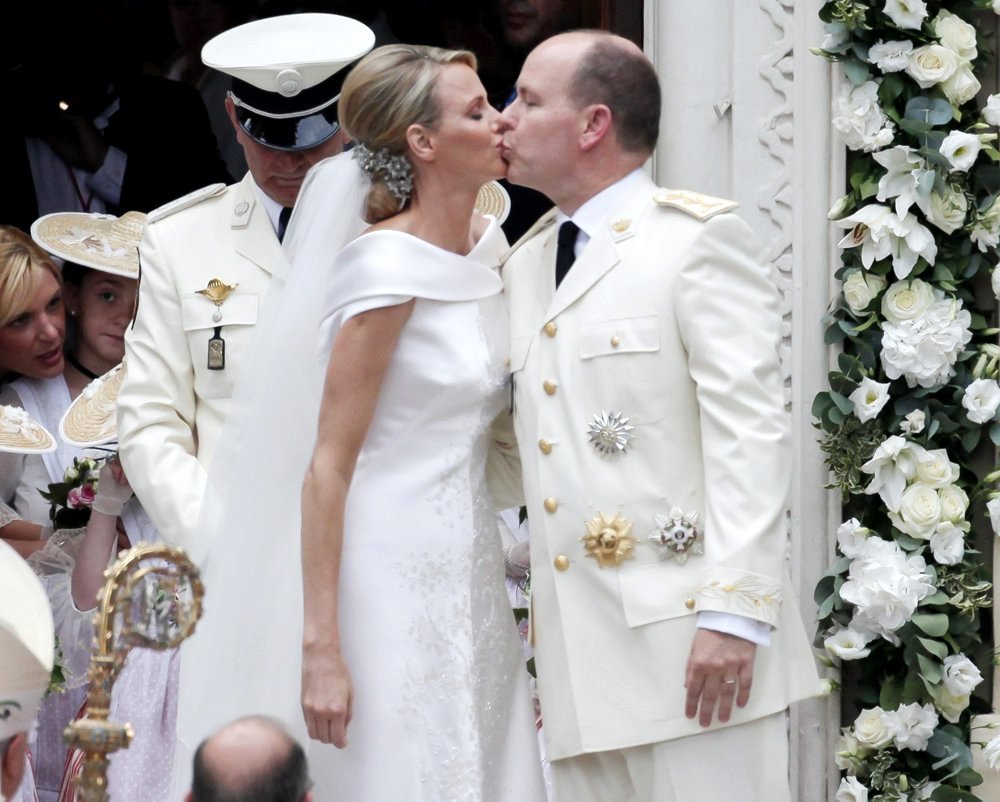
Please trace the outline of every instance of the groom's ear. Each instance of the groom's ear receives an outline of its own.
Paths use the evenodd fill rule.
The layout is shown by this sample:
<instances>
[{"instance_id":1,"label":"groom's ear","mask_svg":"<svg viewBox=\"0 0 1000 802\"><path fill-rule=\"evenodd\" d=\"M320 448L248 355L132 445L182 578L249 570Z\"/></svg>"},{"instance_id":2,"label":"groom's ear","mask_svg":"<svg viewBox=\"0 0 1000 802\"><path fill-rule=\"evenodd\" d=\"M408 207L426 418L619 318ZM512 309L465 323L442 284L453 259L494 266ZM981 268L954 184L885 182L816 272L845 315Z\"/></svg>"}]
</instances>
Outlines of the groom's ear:
<instances>
[{"instance_id":1,"label":"groom's ear","mask_svg":"<svg viewBox=\"0 0 1000 802\"><path fill-rule=\"evenodd\" d=\"M408 127L406 137L410 152L411 157L426 162L434 161L436 157L435 143L430 133L423 125L417 124L413 124Z\"/></svg>"}]
</instances>

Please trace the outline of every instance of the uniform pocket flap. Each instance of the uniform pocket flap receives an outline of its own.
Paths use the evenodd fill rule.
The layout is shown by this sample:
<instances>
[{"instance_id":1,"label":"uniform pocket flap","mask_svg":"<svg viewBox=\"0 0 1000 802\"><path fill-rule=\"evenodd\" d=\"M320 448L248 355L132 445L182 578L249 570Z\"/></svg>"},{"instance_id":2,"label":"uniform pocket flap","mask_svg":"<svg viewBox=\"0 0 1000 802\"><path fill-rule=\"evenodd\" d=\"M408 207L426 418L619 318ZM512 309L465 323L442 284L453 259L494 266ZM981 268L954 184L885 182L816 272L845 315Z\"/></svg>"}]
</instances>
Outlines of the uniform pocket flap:
<instances>
[{"instance_id":1,"label":"uniform pocket flap","mask_svg":"<svg viewBox=\"0 0 1000 802\"><path fill-rule=\"evenodd\" d=\"M660 336L658 314L650 314L635 317L598 321L584 324L580 331L580 354L582 359L624 353L655 352L660 350Z\"/></svg>"},{"instance_id":2,"label":"uniform pocket flap","mask_svg":"<svg viewBox=\"0 0 1000 802\"><path fill-rule=\"evenodd\" d=\"M252 325L256 323L258 315L259 297L257 293L242 293L236 292L231 295L218 307L207 298L197 294L192 294L182 297L181 302L182 323L185 331L212 329L218 326L237 325ZM215 319L217 312L222 316Z\"/></svg>"},{"instance_id":3,"label":"uniform pocket flap","mask_svg":"<svg viewBox=\"0 0 1000 802\"><path fill-rule=\"evenodd\" d=\"M694 577L680 566L673 563L656 562L628 566L619 570L619 582L624 614L628 626L635 627L692 614L696 612L694 600L696 587L692 582Z\"/></svg>"}]
</instances>

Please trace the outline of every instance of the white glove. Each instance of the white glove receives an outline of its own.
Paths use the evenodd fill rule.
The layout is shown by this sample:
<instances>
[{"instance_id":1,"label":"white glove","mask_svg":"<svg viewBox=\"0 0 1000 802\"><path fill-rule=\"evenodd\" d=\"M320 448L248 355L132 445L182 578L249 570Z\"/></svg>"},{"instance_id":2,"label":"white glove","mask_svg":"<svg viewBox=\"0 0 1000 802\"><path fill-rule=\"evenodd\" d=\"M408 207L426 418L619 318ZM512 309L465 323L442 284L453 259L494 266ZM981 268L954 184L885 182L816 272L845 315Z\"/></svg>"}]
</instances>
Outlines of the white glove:
<instances>
[{"instance_id":1,"label":"white glove","mask_svg":"<svg viewBox=\"0 0 1000 802\"><path fill-rule=\"evenodd\" d=\"M504 557L506 575L514 579L520 579L527 575L530 568L530 551L528 541L523 541L504 549Z\"/></svg>"},{"instance_id":2,"label":"white glove","mask_svg":"<svg viewBox=\"0 0 1000 802\"><path fill-rule=\"evenodd\" d=\"M101 468L98 480L98 490L92 506L94 511L113 517L120 516L125 504L132 497L132 490L122 469L116 458L109 458Z\"/></svg>"}]
</instances>

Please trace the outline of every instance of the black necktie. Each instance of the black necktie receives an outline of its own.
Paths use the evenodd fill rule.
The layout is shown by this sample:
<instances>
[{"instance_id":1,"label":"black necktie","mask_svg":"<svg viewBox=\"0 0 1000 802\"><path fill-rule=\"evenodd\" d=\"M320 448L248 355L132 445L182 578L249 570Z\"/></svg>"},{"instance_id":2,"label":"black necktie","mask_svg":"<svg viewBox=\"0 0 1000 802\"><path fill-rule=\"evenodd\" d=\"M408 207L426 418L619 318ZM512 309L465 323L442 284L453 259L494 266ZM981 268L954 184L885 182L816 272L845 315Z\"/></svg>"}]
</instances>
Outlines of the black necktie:
<instances>
[{"instance_id":1,"label":"black necktie","mask_svg":"<svg viewBox=\"0 0 1000 802\"><path fill-rule=\"evenodd\" d=\"M577 236L580 230L578 226L570 220L561 224L558 234L558 243L556 259L556 284L557 288L565 277L575 260L574 252Z\"/></svg>"},{"instance_id":2,"label":"black necktie","mask_svg":"<svg viewBox=\"0 0 1000 802\"><path fill-rule=\"evenodd\" d=\"M288 223L292 213L292 207L283 207L279 213L277 235L279 242L282 242L285 234Z\"/></svg>"}]
</instances>

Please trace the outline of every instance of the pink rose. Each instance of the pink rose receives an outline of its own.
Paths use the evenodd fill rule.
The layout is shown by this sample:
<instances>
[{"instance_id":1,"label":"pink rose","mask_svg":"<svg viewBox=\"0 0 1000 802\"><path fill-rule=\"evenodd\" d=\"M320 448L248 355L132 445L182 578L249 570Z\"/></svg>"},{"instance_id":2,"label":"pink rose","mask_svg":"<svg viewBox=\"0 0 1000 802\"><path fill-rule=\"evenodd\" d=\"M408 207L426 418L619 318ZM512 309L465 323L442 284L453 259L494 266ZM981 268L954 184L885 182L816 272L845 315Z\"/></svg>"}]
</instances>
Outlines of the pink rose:
<instances>
[{"instance_id":1,"label":"pink rose","mask_svg":"<svg viewBox=\"0 0 1000 802\"><path fill-rule=\"evenodd\" d=\"M72 488L67 495L67 506L72 509L79 509L91 507L96 494L92 486L88 484Z\"/></svg>"}]
</instances>

